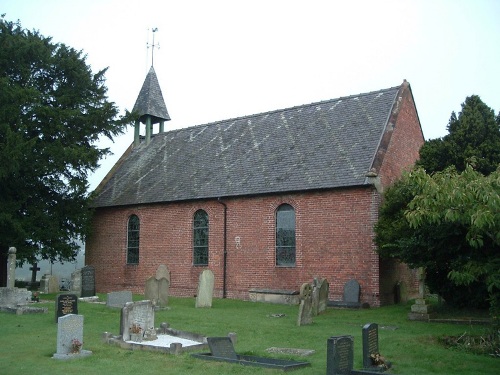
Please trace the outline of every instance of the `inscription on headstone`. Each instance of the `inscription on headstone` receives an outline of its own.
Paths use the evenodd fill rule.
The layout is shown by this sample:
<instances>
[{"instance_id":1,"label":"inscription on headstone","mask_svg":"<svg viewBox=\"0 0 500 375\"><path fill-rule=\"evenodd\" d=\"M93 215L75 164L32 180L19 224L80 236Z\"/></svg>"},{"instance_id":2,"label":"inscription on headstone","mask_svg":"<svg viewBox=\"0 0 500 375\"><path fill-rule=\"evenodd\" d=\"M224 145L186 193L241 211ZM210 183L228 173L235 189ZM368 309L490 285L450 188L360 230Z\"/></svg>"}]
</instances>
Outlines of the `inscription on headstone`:
<instances>
[{"instance_id":1,"label":"inscription on headstone","mask_svg":"<svg viewBox=\"0 0 500 375\"><path fill-rule=\"evenodd\" d=\"M56 359L67 359L90 355L92 352L87 350L83 350L83 316L81 315L70 314L59 317L58 321L57 344L57 351L52 357Z\"/></svg>"},{"instance_id":2,"label":"inscription on headstone","mask_svg":"<svg viewBox=\"0 0 500 375\"><path fill-rule=\"evenodd\" d=\"M56 304L55 308L56 312L55 319L56 323L58 322L58 318L70 314L78 314L78 297L74 294L61 294L56 297Z\"/></svg>"},{"instance_id":3,"label":"inscription on headstone","mask_svg":"<svg viewBox=\"0 0 500 375\"><path fill-rule=\"evenodd\" d=\"M238 357L234 349L234 347L230 337L207 337L208 346L209 346L212 356L217 357L223 358L238 359Z\"/></svg>"},{"instance_id":4,"label":"inscription on headstone","mask_svg":"<svg viewBox=\"0 0 500 375\"><path fill-rule=\"evenodd\" d=\"M90 297L95 296L95 268L92 266L86 266L81 269L81 297Z\"/></svg>"},{"instance_id":5,"label":"inscription on headstone","mask_svg":"<svg viewBox=\"0 0 500 375\"><path fill-rule=\"evenodd\" d=\"M363 350L363 367L368 368L372 366L372 361L370 356L373 354L379 353L378 340L378 325L375 323L369 323L364 326L362 330Z\"/></svg>"},{"instance_id":6,"label":"inscription on headstone","mask_svg":"<svg viewBox=\"0 0 500 375\"><path fill-rule=\"evenodd\" d=\"M338 336L336 337L330 337L327 341L327 375L350 375L353 368L353 336Z\"/></svg>"},{"instance_id":7,"label":"inscription on headstone","mask_svg":"<svg viewBox=\"0 0 500 375\"><path fill-rule=\"evenodd\" d=\"M130 330L132 326L139 326L143 334L146 330L154 327L154 309L150 300L143 300L145 301L131 302L126 303L121 312L120 327L120 333L124 342L130 340Z\"/></svg>"}]
</instances>

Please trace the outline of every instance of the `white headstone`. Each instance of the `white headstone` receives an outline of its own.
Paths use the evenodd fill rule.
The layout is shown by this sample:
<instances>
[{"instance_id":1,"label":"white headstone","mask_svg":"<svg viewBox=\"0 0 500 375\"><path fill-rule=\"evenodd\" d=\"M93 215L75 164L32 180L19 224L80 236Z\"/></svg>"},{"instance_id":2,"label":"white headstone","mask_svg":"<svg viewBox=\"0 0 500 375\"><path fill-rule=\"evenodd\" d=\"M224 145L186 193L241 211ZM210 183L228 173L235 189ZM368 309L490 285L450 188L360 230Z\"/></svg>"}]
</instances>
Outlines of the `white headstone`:
<instances>
[{"instance_id":1,"label":"white headstone","mask_svg":"<svg viewBox=\"0 0 500 375\"><path fill-rule=\"evenodd\" d=\"M212 302L214 286L214 275L211 270L205 269L207 270L202 271L199 278L198 290L195 307L212 307Z\"/></svg>"}]
</instances>

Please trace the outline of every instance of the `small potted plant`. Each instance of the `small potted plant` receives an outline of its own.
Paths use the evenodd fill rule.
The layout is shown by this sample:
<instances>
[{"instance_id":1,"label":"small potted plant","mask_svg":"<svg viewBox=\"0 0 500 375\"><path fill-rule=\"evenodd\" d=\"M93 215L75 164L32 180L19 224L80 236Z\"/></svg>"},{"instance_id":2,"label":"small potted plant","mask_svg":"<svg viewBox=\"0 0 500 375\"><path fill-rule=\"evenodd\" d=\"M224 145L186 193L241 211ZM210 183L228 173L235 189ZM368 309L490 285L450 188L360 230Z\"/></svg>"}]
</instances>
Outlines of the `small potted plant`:
<instances>
[{"instance_id":1,"label":"small potted plant","mask_svg":"<svg viewBox=\"0 0 500 375\"><path fill-rule=\"evenodd\" d=\"M80 353L83 343L78 339L76 338L71 341L71 352L72 354L76 354Z\"/></svg>"},{"instance_id":2,"label":"small potted plant","mask_svg":"<svg viewBox=\"0 0 500 375\"><path fill-rule=\"evenodd\" d=\"M129 330L130 332L130 340L132 341L141 342L142 340L142 327L138 324L137 323L133 323L130 328Z\"/></svg>"}]
</instances>

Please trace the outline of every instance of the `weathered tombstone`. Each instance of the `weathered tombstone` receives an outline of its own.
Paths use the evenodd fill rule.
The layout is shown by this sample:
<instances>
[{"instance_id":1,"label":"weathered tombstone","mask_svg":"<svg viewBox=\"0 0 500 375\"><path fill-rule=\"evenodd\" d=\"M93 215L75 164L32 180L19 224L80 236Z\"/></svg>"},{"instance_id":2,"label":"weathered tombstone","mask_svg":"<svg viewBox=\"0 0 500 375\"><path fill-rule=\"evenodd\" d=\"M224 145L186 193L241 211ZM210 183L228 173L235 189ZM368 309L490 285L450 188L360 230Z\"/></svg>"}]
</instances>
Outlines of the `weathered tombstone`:
<instances>
[{"instance_id":1,"label":"weathered tombstone","mask_svg":"<svg viewBox=\"0 0 500 375\"><path fill-rule=\"evenodd\" d=\"M70 359L89 355L93 353L87 350L83 350L83 316L81 315L70 314L59 317L58 321L57 344L57 351L52 357L56 359Z\"/></svg>"},{"instance_id":2,"label":"weathered tombstone","mask_svg":"<svg viewBox=\"0 0 500 375\"><path fill-rule=\"evenodd\" d=\"M163 264L160 264L157 269L155 277L158 281L159 280L162 278L166 278L169 284L170 284L170 272L167 266Z\"/></svg>"},{"instance_id":3,"label":"weathered tombstone","mask_svg":"<svg viewBox=\"0 0 500 375\"><path fill-rule=\"evenodd\" d=\"M146 280L145 287L145 291L144 296L145 294L145 299L150 300L154 307L157 303L158 295L158 284L156 278L152 276Z\"/></svg>"},{"instance_id":4,"label":"weathered tombstone","mask_svg":"<svg viewBox=\"0 0 500 375\"><path fill-rule=\"evenodd\" d=\"M15 281L16 259L16 253L17 249L14 247L9 247L8 251L7 282L7 288L14 288L15 286Z\"/></svg>"},{"instance_id":5,"label":"weathered tombstone","mask_svg":"<svg viewBox=\"0 0 500 375\"><path fill-rule=\"evenodd\" d=\"M40 291L43 293L47 294L49 290L49 279L50 275L48 274L44 274L41 279L40 282Z\"/></svg>"},{"instance_id":6,"label":"weathered tombstone","mask_svg":"<svg viewBox=\"0 0 500 375\"><path fill-rule=\"evenodd\" d=\"M327 341L327 375L350 375L353 368L353 360L354 356L353 351L353 336L338 336L336 337L330 337Z\"/></svg>"},{"instance_id":7,"label":"weathered tombstone","mask_svg":"<svg viewBox=\"0 0 500 375\"><path fill-rule=\"evenodd\" d=\"M235 351L233 344L230 337L207 337L208 346L209 346L212 356L222 358L239 359Z\"/></svg>"},{"instance_id":8,"label":"weathered tombstone","mask_svg":"<svg viewBox=\"0 0 500 375\"><path fill-rule=\"evenodd\" d=\"M71 277L70 291L78 296L81 296L82 284L82 274L81 269L79 269L72 272Z\"/></svg>"},{"instance_id":9,"label":"weathered tombstone","mask_svg":"<svg viewBox=\"0 0 500 375\"><path fill-rule=\"evenodd\" d=\"M119 291L115 292L111 292L107 294L106 305L106 306L111 307L116 307L123 308L127 302L132 302L132 292L130 291Z\"/></svg>"},{"instance_id":10,"label":"weathered tombstone","mask_svg":"<svg viewBox=\"0 0 500 375\"><path fill-rule=\"evenodd\" d=\"M307 325L312 323L312 287L310 283L305 283L301 285L300 294L300 302L297 323L298 326Z\"/></svg>"},{"instance_id":11,"label":"weathered tombstone","mask_svg":"<svg viewBox=\"0 0 500 375\"><path fill-rule=\"evenodd\" d=\"M90 297L95 296L96 291L95 290L95 268L92 266L86 266L81 269L81 297Z\"/></svg>"},{"instance_id":12,"label":"weathered tombstone","mask_svg":"<svg viewBox=\"0 0 500 375\"><path fill-rule=\"evenodd\" d=\"M425 269L421 267L418 271L419 285L419 296L415 299L415 303L411 307L411 311L408 315L409 320L414 320L427 321L434 315L433 310L433 306L427 303L425 296Z\"/></svg>"},{"instance_id":13,"label":"weathered tombstone","mask_svg":"<svg viewBox=\"0 0 500 375\"><path fill-rule=\"evenodd\" d=\"M129 341L131 337L131 331L132 327L136 327L140 328L140 331L143 335L146 330L154 327L154 309L151 300L143 300L145 301L131 302L126 303L121 312L120 327L120 333L123 341Z\"/></svg>"},{"instance_id":14,"label":"weathered tombstone","mask_svg":"<svg viewBox=\"0 0 500 375\"><path fill-rule=\"evenodd\" d=\"M47 285L47 293L58 293L60 292L59 283L58 277L54 275L50 275L48 278Z\"/></svg>"},{"instance_id":15,"label":"weathered tombstone","mask_svg":"<svg viewBox=\"0 0 500 375\"><path fill-rule=\"evenodd\" d=\"M327 280L326 279L322 279L319 285L319 295L318 310L318 314L320 314L326 311L327 306L328 302L329 288L329 284Z\"/></svg>"},{"instance_id":16,"label":"weathered tombstone","mask_svg":"<svg viewBox=\"0 0 500 375\"><path fill-rule=\"evenodd\" d=\"M78 297L74 294L59 294L56 298L55 309L56 313L55 314L55 322L58 323L58 318L65 315L71 314L78 315Z\"/></svg>"},{"instance_id":17,"label":"weathered tombstone","mask_svg":"<svg viewBox=\"0 0 500 375\"><path fill-rule=\"evenodd\" d=\"M164 307L168 305L169 287L170 282L167 278L163 277L159 279L157 279L158 287L158 296L157 305L160 307Z\"/></svg>"},{"instance_id":18,"label":"weathered tombstone","mask_svg":"<svg viewBox=\"0 0 500 375\"><path fill-rule=\"evenodd\" d=\"M202 271L199 277L198 292L196 298L195 308L204 307L212 307L212 302L214 286L214 275L212 271L207 269Z\"/></svg>"},{"instance_id":19,"label":"weathered tombstone","mask_svg":"<svg viewBox=\"0 0 500 375\"><path fill-rule=\"evenodd\" d=\"M358 305L360 302L360 286L357 280L352 279L347 282L344 286L344 302L348 304L349 305Z\"/></svg>"},{"instance_id":20,"label":"weathered tombstone","mask_svg":"<svg viewBox=\"0 0 500 375\"><path fill-rule=\"evenodd\" d=\"M312 288L312 316L316 316L318 315L319 301L319 284L321 279L315 278L313 279Z\"/></svg>"}]
</instances>

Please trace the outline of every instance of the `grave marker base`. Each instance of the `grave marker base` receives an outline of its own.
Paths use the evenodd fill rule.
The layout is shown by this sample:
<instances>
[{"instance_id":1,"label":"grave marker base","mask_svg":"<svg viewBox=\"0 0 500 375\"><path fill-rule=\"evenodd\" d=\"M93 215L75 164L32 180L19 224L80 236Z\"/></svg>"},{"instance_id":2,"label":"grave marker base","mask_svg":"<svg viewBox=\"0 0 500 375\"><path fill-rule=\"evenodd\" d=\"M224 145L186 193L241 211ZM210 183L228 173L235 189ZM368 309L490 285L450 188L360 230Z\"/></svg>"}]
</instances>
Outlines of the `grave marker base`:
<instances>
[{"instance_id":1,"label":"grave marker base","mask_svg":"<svg viewBox=\"0 0 500 375\"><path fill-rule=\"evenodd\" d=\"M312 365L308 362L300 362L288 360L275 359L262 357L243 355L237 355L237 359L226 358L222 357L216 357L209 353L201 353L199 354L191 354L191 356L202 359L207 360L219 361L239 364L240 365L259 367L278 369L285 371L306 367Z\"/></svg>"},{"instance_id":2,"label":"grave marker base","mask_svg":"<svg viewBox=\"0 0 500 375\"><path fill-rule=\"evenodd\" d=\"M61 354L55 353L54 354L52 358L60 360L68 360L82 358L89 356L92 354L92 351L86 350L82 350L78 353Z\"/></svg>"}]
</instances>

